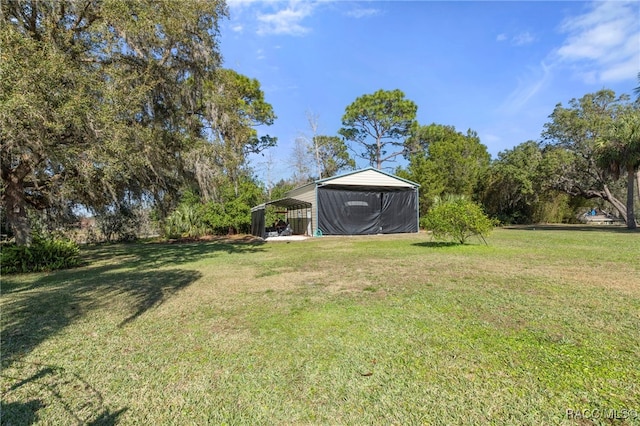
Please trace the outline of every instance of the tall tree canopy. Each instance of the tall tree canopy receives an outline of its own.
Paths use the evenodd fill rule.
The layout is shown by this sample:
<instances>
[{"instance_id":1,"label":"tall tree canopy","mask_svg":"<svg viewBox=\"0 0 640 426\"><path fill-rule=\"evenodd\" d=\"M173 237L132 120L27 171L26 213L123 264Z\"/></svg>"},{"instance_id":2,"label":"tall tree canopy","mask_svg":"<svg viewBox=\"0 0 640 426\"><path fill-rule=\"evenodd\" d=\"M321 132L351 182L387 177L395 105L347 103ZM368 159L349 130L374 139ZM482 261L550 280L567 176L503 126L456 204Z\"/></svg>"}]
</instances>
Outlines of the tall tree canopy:
<instances>
[{"instance_id":1,"label":"tall tree canopy","mask_svg":"<svg viewBox=\"0 0 640 426\"><path fill-rule=\"evenodd\" d=\"M453 126L440 125L435 123L427 126L419 126L407 143L417 152L411 155L409 165L406 170L397 170L398 175L421 184L420 193L421 212L425 213L432 204L434 198L445 194L464 195L473 198L479 183L488 169L490 158L486 146L482 144L475 131L468 130L466 134L457 131Z\"/></svg>"},{"instance_id":2,"label":"tall tree canopy","mask_svg":"<svg viewBox=\"0 0 640 426\"><path fill-rule=\"evenodd\" d=\"M635 117L635 113L627 95L617 97L612 90L602 90L595 93L586 95L579 99L570 99L568 109L558 103L550 117L551 121L544 125L543 137L548 147L563 150L570 155L570 161L559 164L559 168L552 173L555 178L552 186L573 196L580 196L588 199L599 198L608 202L618 210L629 227L634 227L633 206L628 210L627 204L611 189L616 174L610 173L612 167L631 167L634 175L638 173L638 167L633 156L629 156L637 146L633 138L632 124L624 129L619 125L624 116Z\"/></svg>"},{"instance_id":3,"label":"tall tree canopy","mask_svg":"<svg viewBox=\"0 0 640 426\"><path fill-rule=\"evenodd\" d=\"M634 197L635 193L634 186L637 180L639 196L640 193L640 108L627 108L618 114L614 121L606 128L603 135L596 145L596 156L598 165L608 172L616 180L626 174L627 187L626 202L626 219L629 230L637 227L634 211Z\"/></svg>"},{"instance_id":4,"label":"tall tree canopy","mask_svg":"<svg viewBox=\"0 0 640 426\"><path fill-rule=\"evenodd\" d=\"M416 120L417 106L413 101L406 99L404 93L400 90L396 89L391 91L379 90L374 93L359 97L347 107L342 118L343 127L339 132L345 139L358 145L362 149L356 154L367 161L381 170L384 163L408 152L407 139L417 124Z\"/></svg>"},{"instance_id":5,"label":"tall tree canopy","mask_svg":"<svg viewBox=\"0 0 640 426\"><path fill-rule=\"evenodd\" d=\"M568 195L560 193L552 188L553 177L551 172L559 169L561 165L571 160L567 152L555 149L545 150L536 141L527 141L511 149L500 152L497 159L492 161L487 178L483 180L482 199L487 212L505 223L560 222L572 216L573 212L569 203L570 199Z\"/></svg>"},{"instance_id":6,"label":"tall tree canopy","mask_svg":"<svg viewBox=\"0 0 640 426\"><path fill-rule=\"evenodd\" d=\"M346 144L340 137L332 136L318 135L313 138L313 150L316 155L320 165L320 176L317 178L326 178L336 175L339 171L346 170L353 170L356 166L355 162L349 154Z\"/></svg>"},{"instance_id":7,"label":"tall tree canopy","mask_svg":"<svg viewBox=\"0 0 640 426\"><path fill-rule=\"evenodd\" d=\"M267 135L258 137L256 126L273 124L276 117L271 105L266 102L258 80L247 77L229 69L220 68L211 73L211 78L205 82L200 112L205 132L211 140L201 141L189 151L187 162L199 185L202 194L205 199L218 201L216 188L230 181L238 197L238 183L241 176L245 174L246 158L249 153L258 153L276 144L276 138Z\"/></svg>"},{"instance_id":8,"label":"tall tree canopy","mask_svg":"<svg viewBox=\"0 0 640 426\"><path fill-rule=\"evenodd\" d=\"M272 137L258 138L252 125L272 123L274 116L256 81L219 68L221 60L218 49L219 22L227 13L224 0L183 2L179 7L170 2L147 0L124 2L120 0L87 1L21 1L1 0L0 19L0 151L3 207L19 244L29 244L30 230L26 212L30 209L52 212L79 203L97 211L133 198L162 201L184 184L185 180L206 172L214 164L237 172L244 153L258 151L276 142Z\"/></svg>"},{"instance_id":9,"label":"tall tree canopy","mask_svg":"<svg viewBox=\"0 0 640 426\"><path fill-rule=\"evenodd\" d=\"M497 158L491 165L488 181L485 185L484 201L489 213L508 223L528 223L533 220L535 206L541 193L540 183L545 181L540 177L540 165L543 160L543 153L536 141L528 141L513 148L499 153Z\"/></svg>"}]
</instances>

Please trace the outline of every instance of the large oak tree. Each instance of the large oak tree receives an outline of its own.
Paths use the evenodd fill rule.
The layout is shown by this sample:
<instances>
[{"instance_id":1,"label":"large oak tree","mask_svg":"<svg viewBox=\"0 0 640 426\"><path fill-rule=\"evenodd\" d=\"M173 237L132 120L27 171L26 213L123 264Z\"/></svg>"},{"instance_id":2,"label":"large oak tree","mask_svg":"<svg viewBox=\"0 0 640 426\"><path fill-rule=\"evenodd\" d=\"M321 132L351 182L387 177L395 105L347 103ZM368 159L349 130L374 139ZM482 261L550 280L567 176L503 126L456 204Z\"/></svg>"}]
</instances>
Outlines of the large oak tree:
<instances>
[{"instance_id":1,"label":"large oak tree","mask_svg":"<svg viewBox=\"0 0 640 426\"><path fill-rule=\"evenodd\" d=\"M633 132L627 128L630 139L623 135L624 128L620 126L622 118L627 115L634 116L633 106L626 95L616 96L612 90L602 90L595 93L586 95L579 99L570 99L568 108L558 103L550 117L551 121L545 124L543 134L547 149L559 149L570 155L570 161L563 162L558 169L553 171L553 187L573 196L580 196L587 199L599 198L610 203L621 215L630 228L635 227L632 198L629 206L611 189L616 174L611 173L611 166L624 168L630 172L626 177L632 180L638 173L637 155L638 143L633 141Z\"/></svg>"},{"instance_id":2,"label":"large oak tree","mask_svg":"<svg viewBox=\"0 0 640 426\"><path fill-rule=\"evenodd\" d=\"M275 115L264 101L258 83L230 71L221 70L218 43L218 23L227 13L224 0L190 1L179 4L152 0L19 1L1 0L0 17L0 153L2 181L2 206L18 244L29 244L31 231L27 212L34 209L52 214L79 203L95 211L119 205L125 199L144 199L161 203L198 173L194 159L206 160L210 166L216 154L225 168L236 172L246 152L256 152L274 143L272 138L258 138L251 127L258 123L271 124Z\"/></svg>"}]
</instances>

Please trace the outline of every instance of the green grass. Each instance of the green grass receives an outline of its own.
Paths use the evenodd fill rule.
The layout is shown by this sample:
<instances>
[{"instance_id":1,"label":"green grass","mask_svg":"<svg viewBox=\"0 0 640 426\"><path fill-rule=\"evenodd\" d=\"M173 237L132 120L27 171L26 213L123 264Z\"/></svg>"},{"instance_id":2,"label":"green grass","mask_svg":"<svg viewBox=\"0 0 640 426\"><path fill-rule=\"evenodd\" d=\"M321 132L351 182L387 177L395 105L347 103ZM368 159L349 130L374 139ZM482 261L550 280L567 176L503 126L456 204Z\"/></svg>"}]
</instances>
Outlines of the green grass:
<instances>
[{"instance_id":1,"label":"green grass","mask_svg":"<svg viewBox=\"0 0 640 426\"><path fill-rule=\"evenodd\" d=\"M456 245L433 242L425 235L320 238L290 243L205 242L201 243L108 245L83 249L86 266L68 271L2 277L2 424L265 424L516 424L640 424L640 417L628 417L626 410L640 411L640 235L615 228L539 228L497 229L485 244ZM600 418L567 419L566 410L596 410ZM601 417L610 414L629 418L610 420Z\"/></svg>"}]
</instances>

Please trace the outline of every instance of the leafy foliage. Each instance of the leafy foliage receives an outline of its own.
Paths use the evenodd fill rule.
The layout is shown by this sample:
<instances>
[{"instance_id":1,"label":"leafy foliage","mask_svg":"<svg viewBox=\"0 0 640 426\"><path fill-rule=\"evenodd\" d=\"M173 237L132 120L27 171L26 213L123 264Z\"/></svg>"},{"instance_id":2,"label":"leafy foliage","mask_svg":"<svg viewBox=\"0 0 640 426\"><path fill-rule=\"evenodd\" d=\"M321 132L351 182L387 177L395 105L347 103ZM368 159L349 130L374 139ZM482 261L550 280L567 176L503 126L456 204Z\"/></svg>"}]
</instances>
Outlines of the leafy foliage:
<instances>
[{"instance_id":1,"label":"leafy foliage","mask_svg":"<svg viewBox=\"0 0 640 426\"><path fill-rule=\"evenodd\" d=\"M505 223L514 223L518 224L548 222L555 223L575 220L574 204L580 200L560 192L553 188L551 170L557 169L559 165L567 161L568 153L562 150L552 149L543 149L534 141L527 141L511 149L500 152L497 159L492 162L487 177L482 186L482 201L487 213Z\"/></svg>"},{"instance_id":2,"label":"leafy foliage","mask_svg":"<svg viewBox=\"0 0 640 426\"><path fill-rule=\"evenodd\" d=\"M345 142L340 138L336 136L328 136L320 135L313 138L313 149L317 151L318 160L321 166L320 174L319 178L325 178L335 176L339 171L355 169L356 165L354 160L350 156Z\"/></svg>"},{"instance_id":3,"label":"leafy foliage","mask_svg":"<svg viewBox=\"0 0 640 426\"><path fill-rule=\"evenodd\" d=\"M31 246L21 246L14 244L9 244L2 246L1 255L1 272L5 274L50 271L74 267L80 264L79 251L78 245L73 242L65 240L49 238L35 237Z\"/></svg>"},{"instance_id":4,"label":"leafy foliage","mask_svg":"<svg viewBox=\"0 0 640 426\"><path fill-rule=\"evenodd\" d=\"M204 223L202 212L197 205L192 205L183 203L168 216L165 222L165 235L169 238L195 238L203 236L207 234L209 230Z\"/></svg>"},{"instance_id":5,"label":"leafy foliage","mask_svg":"<svg viewBox=\"0 0 640 426\"><path fill-rule=\"evenodd\" d=\"M320 165L320 176L317 178L325 178L335 176L339 171L346 170L352 170L356 168L356 162L351 157L344 141L337 136L329 136L319 135L313 137L313 146L311 150L316 152L317 159Z\"/></svg>"},{"instance_id":6,"label":"leafy foliage","mask_svg":"<svg viewBox=\"0 0 640 426\"><path fill-rule=\"evenodd\" d=\"M106 241L132 241L137 239L139 234L139 229L141 225L141 215L137 208L133 206L125 204L121 204L111 209L104 209L96 215L96 222Z\"/></svg>"},{"instance_id":7,"label":"leafy foliage","mask_svg":"<svg viewBox=\"0 0 640 426\"><path fill-rule=\"evenodd\" d=\"M627 108L621 112L605 131L603 138L597 141L595 152L597 164L612 175L615 180L619 179L621 175L626 173L627 187L626 201L627 226L630 230L636 228L636 218L634 210L635 186L636 179L640 182L640 108ZM637 192L640 194L640 185Z\"/></svg>"},{"instance_id":8,"label":"leafy foliage","mask_svg":"<svg viewBox=\"0 0 640 426\"><path fill-rule=\"evenodd\" d=\"M196 238L211 234L222 235L240 233L249 233L251 228L251 208L265 201L265 195L263 189L252 179L243 175L237 183L228 180L220 185L216 191L216 199L203 202L195 191L185 191L180 204L166 219L164 223L164 233L167 238Z\"/></svg>"},{"instance_id":9,"label":"leafy foliage","mask_svg":"<svg viewBox=\"0 0 640 426\"><path fill-rule=\"evenodd\" d=\"M0 40L2 44L0 67L0 109L2 200L7 207L7 220L14 232L17 243L28 245L31 233L27 210L55 212L61 204L78 203L96 212L115 211L133 201L157 204L159 218L163 220L175 206L177 195L185 187L197 182L205 199L217 200L214 193L222 175L237 181L245 164L245 156L275 144L275 138L258 136L254 126L271 124L276 117L266 101L257 81L221 68L218 47L219 22L228 12L223 0L185 2L178 7L171 3L146 0L127 2L109 0L101 2L3 2L0 17ZM109 227L117 225L109 216Z\"/></svg>"},{"instance_id":10,"label":"leafy foliage","mask_svg":"<svg viewBox=\"0 0 640 426\"><path fill-rule=\"evenodd\" d=\"M2 180L2 200L7 209L7 221L12 227L18 244L28 244L31 239L28 220L28 208L42 209L57 204L73 186L69 171L84 164L80 153L90 147L95 138L82 130L91 128L88 118L97 115L89 96L93 88L101 87L97 81L52 42L34 22L33 29L39 37L27 37L24 30L3 19L12 15L12 9L25 2L3 2L3 9L8 6L0 16L0 43L2 47L2 58L0 66L0 131L2 138L0 153ZM51 186L60 190L55 193L48 191ZM42 17L42 21L51 22L47 17Z\"/></svg>"},{"instance_id":11,"label":"leafy foliage","mask_svg":"<svg viewBox=\"0 0 640 426\"><path fill-rule=\"evenodd\" d=\"M369 162L380 170L384 162L392 160L397 156L406 154L407 150L406 140L416 125L417 106L413 101L406 99L404 93L400 90L396 89L391 91L379 90L374 93L359 97L347 107L342 118L343 127L338 132L348 141L354 142L363 149L358 155Z\"/></svg>"},{"instance_id":12,"label":"leafy foliage","mask_svg":"<svg viewBox=\"0 0 640 426\"><path fill-rule=\"evenodd\" d=\"M437 203L428 213L422 222L423 226L432 232L434 238L441 240L451 239L463 244L472 236L477 236L483 239L487 236L496 224L493 220L486 216L479 205L460 197L453 199Z\"/></svg>"},{"instance_id":13,"label":"leafy foliage","mask_svg":"<svg viewBox=\"0 0 640 426\"><path fill-rule=\"evenodd\" d=\"M621 164L619 155L622 151L612 145L603 151L598 148L603 140L609 140L611 129L616 127L618 120L634 108L626 95L617 96L612 90L601 90L595 93L588 94L579 99L571 99L567 108L558 103L550 117L551 121L545 124L543 134L547 148L564 151L568 156L567 161L558 164L557 168L551 171L553 188L571 195L583 197L587 199L599 198L609 203L619 211L629 226L632 221L628 219L628 207L621 199L625 194L621 191L616 191L615 182L609 168L620 166L625 167L630 163ZM608 155L614 155L607 160L603 159Z\"/></svg>"},{"instance_id":14,"label":"leafy foliage","mask_svg":"<svg viewBox=\"0 0 640 426\"><path fill-rule=\"evenodd\" d=\"M621 173L628 169L632 171L640 167L640 109L633 108L622 111L616 118L605 130L603 136L597 141L596 148L596 153L598 165L604 169L609 171L615 179L619 178Z\"/></svg>"},{"instance_id":15,"label":"leafy foliage","mask_svg":"<svg viewBox=\"0 0 640 426\"><path fill-rule=\"evenodd\" d=\"M255 126L272 125L276 117L271 105L266 102L258 80L249 78L229 69L219 69L212 73L211 81L206 82L204 94L201 103L203 127L212 135L211 140L198 140L187 155L187 168L198 184L201 195L205 201L216 200L218 187L228 180L237 181L243 177L247 154L256 154L276 145L277 139L267 135L259 137Z\"/></svg>"},{"instance_id":16,"label":"leafy foliage","mask_svg":"<svg viewBox=\"0 0 640 426\"><path fill-rule=\"evenodd\" d=\"M409 166L405 169L400 169L396 171L399 176L420 184L420 202L421 214L425 214L431 206L434 199L445 194L454 194L463 195L470 198L474 197L481 182L485 176L489 166L490 156L485 145L483 145L475 132L469 129L466 135L456 131L454 127L436 124L419 127L410 139L409 143L414 153L410 158Z\"/></svg>"},{"instance_id":17,"label":"leafy foliage","mask_svg":"<svg viewBox=\"0 0 640 426\"><path fill-rule=\"evenodd\" d=\"M251 207L264 202L265 197L262 189L251 179L247 177L243 177L236 187L233 183L228 183L220 188L220 196L218 201L210 201L202 206L202 217L204 224L216 234L249 233L251 228Z\"/></svg>"}]
</instances>

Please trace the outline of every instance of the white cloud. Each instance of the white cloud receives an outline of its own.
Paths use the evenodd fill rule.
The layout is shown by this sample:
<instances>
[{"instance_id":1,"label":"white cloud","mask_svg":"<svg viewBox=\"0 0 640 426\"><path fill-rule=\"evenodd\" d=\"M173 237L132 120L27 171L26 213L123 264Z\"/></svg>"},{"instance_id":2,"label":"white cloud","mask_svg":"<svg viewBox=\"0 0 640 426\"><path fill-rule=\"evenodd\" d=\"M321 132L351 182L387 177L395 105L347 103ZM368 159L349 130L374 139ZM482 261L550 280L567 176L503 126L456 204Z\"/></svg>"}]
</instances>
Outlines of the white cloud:
<instances>
[{"instance_id":1,"label":"white cloud","mask_svg":"<svg viewBox=\"0 0 640 426\"><path fill-rule=\"evenodd\" d=\"M304 24L304 20L311 16L315 10L325 0L290 0L286 1L278 0L227 0L232 21L241 22L231 27L231 31L240 32L247 30L255 31L258 35L291 35L298 36L303 35L311 31L310 27Z\"/></svg>"},{"instance_id":2,"label":"white cloud","mask_svg":"<svg viewBox=\"0 0 640 426\"><path fill-rule=\"evenodd\" d=\"M257 3L263 3L266 1L262 0L227 0L226 2L228 6L232 9L243 9L253 5Z\"/></svg>"},{"instance_id":3,"label":"white cloud","mask_svg":"<svg viewBox=\"0 0 640 426\"><path fill-rule=\"evenodd\" d=\"M379 14L382 12L378 9L370 8L356 8L346 12L346 15L357 19L374 16Z\"/></svg>"},{"instance_id":4,"label":"white cloud","mask_svg":"<svg viewBox=\"0 0 640 426\"><path fill-rule=\"evenodd\" d=\"M535 37L531 34L528 32L523 32L519 34L518 34L512 38L512 44L518 46L526 45L531 43L535 41Z\"/></svg>"},{"instance_id":5,"label":"white cloud","mask_svg":"<svg viewBox=\"0 0 640 426\"><path fill-rule=\"evenodd\" d=\"M527 31L524 31L512 36L506 33L501 33L497 35L496 40L498 42L502 42L509 41L511 45L516 46L520 46L527 45L533 43L536 39L534 35Z\"/></svg>"},{"instance_id":6,"label":"white cloud","mask_svg":"<svg viewBox=\"0 0 640 426\"><path fill-rule=\"evenodd\" d=\"M636 1L623 1L612 0L603 2L593 2L588 12L566 19L559 28L560 32L566 35L560 46L550 51L540 65L530 68L528 72L519 78L517 87L512 91L499 109L507 114L522 111L532 99L551 84L554 74L561 71L572 73L574 77L590 85L606 84L610 82L629 80L635 80L640 69L640 4ZM505 34L499 34L497 41L503 41L507 39L513 44L535 41L529 33L522 33L518 36L510 38Z\"/></svg>"},{"instance_id":7,"label":"white cloud","mask_svg":"<svg viewBox=\"0 0 640 426\"><path fill-rule=\"evenodd\" d=\"M517 88L511 92L500 108L501 111L512 114L517 113L537 94L542 90L547 87L552 78L552 70L553 66L542 62L539 67L531 69L529 75L519 79Z\"/></svg>"},{"instance_id":8,"label":"white cloud","mask_svg":"<svg viewBox=\"0 0 640 426\"><path fill-rule=\"evenodd\" d=\"M276 34L281 35L303 35L309 32L310 28L302 25L302 21L306 18L311 15L315 7L315 3L295 1L290 1L285 8L279 9L272 13L259 13L257 17L259 24L257 32L260 35Z\"/></svg>"},{"instance_id":9,"label":"white cloud","mask_svg":"<svg viewBox=\"0 0 640 426\"><path fill-rule=\"evenodd\" d=\"M640 67L640 8L637 1L607 1L594 3L592 10L582 15L565 20L559 30L567 35L566 40L554 53L558 62L577 68L576 74L586 82L609 82L635 78Z\"/></svg>"}]
</instances>

